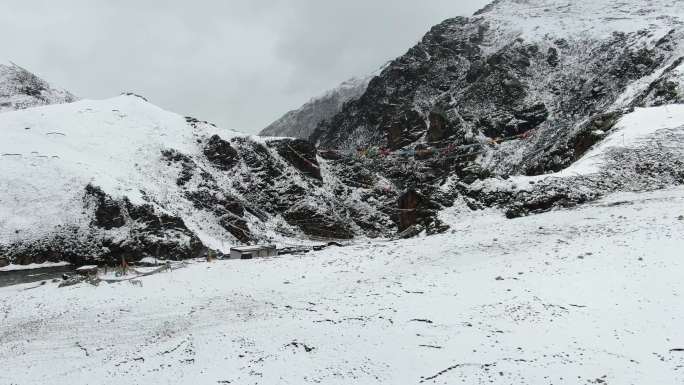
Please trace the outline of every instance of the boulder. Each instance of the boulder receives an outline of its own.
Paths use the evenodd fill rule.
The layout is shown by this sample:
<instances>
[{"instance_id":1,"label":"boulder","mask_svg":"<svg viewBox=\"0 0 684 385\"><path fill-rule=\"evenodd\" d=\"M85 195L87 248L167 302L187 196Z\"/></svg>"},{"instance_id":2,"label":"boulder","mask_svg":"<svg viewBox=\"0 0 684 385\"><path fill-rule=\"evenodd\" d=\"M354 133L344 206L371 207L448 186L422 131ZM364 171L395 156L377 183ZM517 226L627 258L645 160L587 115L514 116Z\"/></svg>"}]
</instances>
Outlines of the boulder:
<instances>
[{"instance_id":1,"label":"boulder","mask_svg":"<svg viewBox=\"0 0 684 385\"><path fill-rule=\"evenodd\" d=\"M291 225L298 227L306 234L326 239L352 239L355 233L349 228L349 223L336 218L333 213L320 212L313 208L303 205L298 205L285 212L282 217Z\"/></svg>"}]
</instances>

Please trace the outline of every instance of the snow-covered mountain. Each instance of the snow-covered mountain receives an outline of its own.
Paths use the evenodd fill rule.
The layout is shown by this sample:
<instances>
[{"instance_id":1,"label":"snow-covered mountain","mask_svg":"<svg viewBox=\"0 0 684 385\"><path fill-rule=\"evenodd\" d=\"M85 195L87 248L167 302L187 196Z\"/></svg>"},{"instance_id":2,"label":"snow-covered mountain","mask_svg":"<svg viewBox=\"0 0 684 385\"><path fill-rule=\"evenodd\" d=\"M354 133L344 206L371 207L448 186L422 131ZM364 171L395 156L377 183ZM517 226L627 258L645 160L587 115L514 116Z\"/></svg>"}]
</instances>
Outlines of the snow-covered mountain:
<instances>
[{"instance_id":1,"label":"snow-covered mountain","mask_svg":"<svg viewBox=\"0 0 684 385\"><path fill-rule=\"evenodd\" d=\"M405 237L446 232L451 225L439 214L459 204L474 210L497 206L509 219L588 202L615 191L644 191L684 184L684 1L594 1L499 0L469 18L449 19L431 29L422 41L371 79L348 84L318 101L341 110L330 119L322 118L310 140L252 137L163 110L132 94L101 101L84 101L0 113L0 264L57 261L113 263L123 256L133 261L149 256L177 259L201 255L209 248L225 251L239 243L275 242L285 246L300 243L302 239L350 239L356 237ZM294 114L284 130L314 126L316 106L315 99L308 113ZM293 135L292 131L278 131L270 135ZM358 98L349 96L365 88Z\"/></svg>"},{"instance_id":2,"label":"snow-covered mountain","mask_svg":"<svg viewBox=\"0 0 684 385\"><path fill-rule=\"evenodd\" d=\"M220 129L209 123L167 112L134 95L123 95L112 99L99 101L88 100L0 114L0 175L0 254L16 263L68 260L75 263L114 262L123 256L133 261L151 255L174 259L201 255L209 247L227 252L230 246L258 241L281 242L289 237L306 235L329 239L345 239L364 234L386 234L393 227L389 216L378 211L381 204L363 202L365 195L350 189L317 160L315 149L305 141L288 139L268 140Z\"/></svg>"},{"instance_id":3,"label":"snow-covered mountain","mask_svg":"<svg viewBox=\"0 0 684 385\"><path fill-rule=\"evenodd\" d=\"M369 83L373 76L363 78L353 78L344 82L337 87L326 92L322 95L313 98L298 109L290 111L261 131L259 135L263 136L280 137L291 137L303 139L307 139L314 131L319 123L332 117L341 111L344 104L361 96L367 88Z\"/></svg>"},{"instance_id":4,"label":"snow-covered mountain","mask_svg":"<svg viewBox=\"0 0 684 385\"><path fill-rule=\"evenodd\" d=\"M417 154L414 160L403 161L401 167L416 169L411 187L428 202L441 202L446 180L457 190L452 195L465 195L474 198L473 208L498 202L520 204L520 196L484 197L470 185L477 180L504 179L512 175L540 175L561 171L576 162L614 130L621 119L638 107L653 107L684 102L684 0L629 1L583 0L570 2L555 0L498 0L471 16L449 19L432 28L417 45L391 63L373 80L360 98L345 105L340 113L320 124L310 139L322 147L349 153L359 147L383 146L402 153ZM580 202L590 198L584 193L569 192L567 186L563 190L542 198L534 198L527 206L547 209L559 202ZM386 175L397 174L398 166L389 161L374 168ZM638 159L646 164L664 165L657 156L650 160ZM665 160L682 160L669 153ZM660 144L672 150L665 139Z\"/></svg>"},{"instance_id":5,"label":"snow-covered mountain","mask_svg":"<svg viewBox=\"0 0 684 385\"><path fill-rule=\"evenodd\" d=\"M497 137L508 137L529 132L531 138L511 142L493 149L481 148L486 154L478 163L492 172L538 174L562 169L578 159L596 139L587 134L593 122L605 131L616 121L601 115L620 116L627 108L683 102L682 79L684 55L684 2L677 0L632 1L582 0L572 2L555 0L501 0L493 3L469 18L461 17L447 20L431 29L419 43L387 66L370 84L363 96L345 106L341 112L320 126L311 138L325 147L351 149L357 146L382 145L397 149L423 142L454 141L466 144Z\"/></svg>"},{"instance_id":6,"label":"snow-covered mountain","mask_svg":"<svg viewBox=\"0 0 684 385\"><path fill-rule=\"evenodd\" d=\"M4 64L0 61L0 112L19 110L38 106L73 102L78 99L66 90L51 87L47 82L41 79L32 73L11 62Z\"/></svg>"}]
</instances>

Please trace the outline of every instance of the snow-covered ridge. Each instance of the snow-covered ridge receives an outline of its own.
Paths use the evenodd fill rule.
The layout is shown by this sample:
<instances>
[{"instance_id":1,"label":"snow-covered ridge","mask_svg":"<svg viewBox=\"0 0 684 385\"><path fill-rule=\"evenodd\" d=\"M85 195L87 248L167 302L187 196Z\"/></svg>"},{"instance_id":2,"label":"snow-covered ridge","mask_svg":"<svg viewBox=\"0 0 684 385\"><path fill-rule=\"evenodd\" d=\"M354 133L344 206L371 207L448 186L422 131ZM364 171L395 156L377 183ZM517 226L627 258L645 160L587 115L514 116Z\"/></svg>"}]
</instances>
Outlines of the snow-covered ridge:
<instances>
[{"instance_id":1,"label":"snow-covered ridge","mask_svg":"<svg viewBox=\"0 0 684 385\"><path fill-rule=\"evenodd\" d=\"M321 121L328 119L340 111L345 103L358 98L364 93L367 88L369 83L373 76L369 76L364 78L353 78L344 82L337 87L327 91L323 94L313 98L298 109L290 111L261 131L259 135L265 136L282 137L293 137L306 139L310 136Z\"/></svg>"},{"instance_id":2,"label":"snow-covered ridge","mask_svg":"<svg viewBox=\"0 0 684 385\"><path fill-rule=\"evenodd\" d=\"M45 81L21 67L11 62L4 64L0 60L0 112L19 110L38 106L73 102L78 99L73 95L65 90L52 87Z\"/></svg>"},{"instance_id":3,"label":"snow-covered ridge","mask_svg":"<svg viewBox=\"0 0 684 385\"><path fill-rule=\"evenodd\" d=\"M40 237L71 221L86 221L90 219L81 215L82 207L80 203L86 185L91 184L99 187L115 198L127 197L134 203L143 203L141 190L157 198L169 193L168 187L159 181L164 177L160 159L160 150L167 148L175 148L182 151L197 151L192 147L195 135L181 116L166 112L134 96L122 96L102 101L85 100L69 104L43 107L0 115L3 139L0 143L0 172L3 176L0 184L0 242L10 242L17 233L26 238Z\"/></svg>"},{"instance_id":4,"label":"snow-covered ridge","mask_svg":"<svg viewBox=\"0 0 684 385\"><path fill-rule=\"evenodd\" d=\"M684 0L652 0L648 1L636 0L615 1L595 0L501 0L495 2L481 11L475 16L485 18L495 28L530 39L551 38L562 38L572 36L583 36L587 38L603 39L616 32L630 33L648 29L656 36L662 36L672 28L681 27L684 20Z\"/></svg>"}]
</instances>

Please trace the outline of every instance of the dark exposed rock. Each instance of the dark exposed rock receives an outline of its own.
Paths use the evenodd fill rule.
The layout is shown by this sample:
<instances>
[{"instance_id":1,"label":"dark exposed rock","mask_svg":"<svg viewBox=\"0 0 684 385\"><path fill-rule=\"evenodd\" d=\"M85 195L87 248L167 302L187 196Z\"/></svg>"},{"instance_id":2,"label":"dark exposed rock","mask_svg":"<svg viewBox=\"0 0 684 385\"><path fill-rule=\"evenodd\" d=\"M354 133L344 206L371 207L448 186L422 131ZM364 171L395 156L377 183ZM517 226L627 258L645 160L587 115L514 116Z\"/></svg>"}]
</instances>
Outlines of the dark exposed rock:
<instances>
[{"instance_id":1,"label":"dark exposed rock","mask_svg":"<svg viewBox=\"0 0 684 385\"><path fill-rule=\"evenodd\" d=\"M121 202L118 202L112 199L103 192L100 188L89 184L86 187L86 192L85 199L90 199L94 200L95 208L94 225L109 230L124 226L126 220L122 211Z\"/></svg>"},{"instance_id":2,"label":"dark exposed rock","mask_svg":"<svg viewBox=\"0 0 684 385\"><path fill-rule=\"evenodd\" d=\"M438 233L448 230L448 227L442 223L436 218L436 214L440 206L433 201L429 200L427 196L413 189L409 189L400 196L398 202L398 226L400 233L408 229L417 225L426 230L431 234Z\"/></svg>"},{"instance_id":3,"label":"dark exposed rock","mask_svg":"<svg viewBox=\"0 0 684 385\"><path fill-rule=\"evenodd\" d=\"M546 212L553 208L562 207L566 208L573 207L579 204L585 203L590 198L586 197L574 197L562 191L559 191L547 194L536 196L529 198L526 196L519 196L515 199L519 200L506 210L506 217L510 219L525 216L530 214Z\"/></svg>"},{"instance_id":4,"label":"dark exposed rock","mask_svg":"<svg viewBox=\"0 0 684 385\"><path fill-rule=\"evenodd\" d=\"M408 110L395 117L386 117L381 123L381 127L385 129L387 140L387 146L391 149L395 150L405 146L415 141L425 132L426 128L425 122L422 116L416 110Z\"/></svg>"},{"instance_id":5,"label":"dark exposed rock","mask_svg":"<svg viewBox=\"0 0 684 385\"><path fill-rule=\"evenodd\" d=\"M544 103L538 103L528 107L524 107L518 110L513 111L513 115L516 119L515 123L509 122L506 133L508 135L515 135L523 133L538 127L540 125L548 119L549 112Z\"/></svg>"},{"instance_id":6,"label":"dark exposed rock","mask_svg":"<svg viewBox=\"0 0 684 385\"><path fill-rule=\"evenodd\" d=\"M281 162L276 161L270 150L260 143L256 143L242 138L235 138L234 141L246 166L250 168L251 173L258 176L263 177L264 183L271 185L278 179L283 176L285 168Z\"/></svg>"},{"instance_id":7,"label":"dark exposed rock","mask_svg":"<svg viewBox=\"0 0 684 385\"><path fill-rule=\"evenodd\" d=\"M322 178L320 168L317 159L317 151L315 146L309 141L298 139L275 141L269 143L269 145L276 147L279 154L281 156L289 163L305 175L322 181Z\"/></svg>"},{"instance_id":8,"label":"dark exposed rock","mask_svg":"<svg viewBox=\"0 0 684 385\"><path fill-rule=\"evenodd\" d=\"M416 225L418 218L418 209L419 203L423 198L414 190L409 190L401 195L398 202L399 220L399 231L403 231L411 226Z\"/></svg>"},{"instance_id":9,"label":"dark exposed rock","mask_svg":"<svg viewBox=\"0 0 684 385\"><path fill-rule=\"evenodd\" d=\"M84 198L85 208L93 211L95 227L87 231L76 228L66 228L47 237L33 241L21 241L7 246L7 258L14 263L21 264L66 261L76 265L95 264L117 264L124 258L131 263L148 256L154 256L163 259L185 259L199 257L206 249L196 235L188 229L182 219L163 213L157 212L150 204L134 205L127 199L115 200L106 194L98 187L90 185L86 189ZM128 235L123 238L117 234L118 230L125 227Z\"/></svg>"},{"instance_id":10,"label":"dark exposed rock","mask_svg":"<svg viewBox=\"0 0 684 385\"><path fill-rule=\"evenodd\" d=\"M237 164L238 160L238 152L233 148L232 148L230 143L222 139L217 135L213 135L206 144L204 148L204 154L211 163L220 170L227 171Z\"/></svg>"},{"instance_id":11,"label":"dark exposed rock","mask_svg":"<svg viewBox=\"0 0 684 385\"><path fill-rule=\"evenodd\" d=\"M676 72L678 67L684 63L684 57L679 57L664 71L663 75L651 83L648 88L631 103L631 106L635 107L658 106L666 104L684 103L684 90L681 89L681 85L676 79Z\"/></svg>"},{"instance_id":12,"label":"dark exposed rock","mask_svg":"<svg viewBox=\"0 0 684 385\"><path fill-rule=\"evenodd\" d=\"M242 202L235 197L227 196L218 192L218 188L215 188L213 192L207 189L202 189L186 192L185 196L197 209L209 211L219 218L219 224L241 242L246 243L251 243L254 239L247 223L243 218L245 213L245 208Z\"/></svg>"},{"instance_id":13,"label":"dark exposed rock","mask_svg":"<svg viewBox=\"0 0 684 385\"><path fill-rule=\"evenodd\" d=\"M236 197L225 196L219 192L215 191L210 191L206 189L200 189L196 190L185 192L185 197L192 202L196 209L211 211L220 216L224 215L228 212L240 217L244 216L244 212L245 210L243 204Z\"/></svg>"},{"instance_id":14,"label":"dark exposed rock","mask_svg":"<svg viewBox=\"0 0 684 385\"><path fill-rule=\"evenodd\" d=\"M448 124L448 119L446 113L442 111L438 110L433 110L429 116L429 121L430 123L428 131L428 136L427 138L429 142L437 142L447 139L451 134Z\"/></svg>"},{"instance_id":15,"label":"dark exposed rock","mask_svg":"<svg viewBox=\"0 0 684 385\"><path fill-rule=\"evenodd\" d=\"M353 231L349 228L348 220L344 221L340 219L336 219L332 213L321 213L314 209L302 205L298 205L288 210L283 213L283 217L289 224L299 227L305 234L328 239L351 239L354 235Z\"/></svg>"},{"instance_id":16,"label":"dark exposed rock","mask_svg":"<svg viewBox=\"0 0 684 385\"><path fill-rule=\"evenodd\" d=\"M536 164L536 168L531 168L526 171L527 175L535 175L540 174L547 170L555 171L559 171L567 167L579 159L594 145L603 139L608 132L612 129L622 115L622 111L613 111L591 117L585 124L579 127L574 134L570 136L564 141L560 141L553 144L553 147L547 150L548 156L544 158L543 163Z\"/></svg>"},{"instance_id":17,"label":"dark exposed rock","mask_svg":"<svg viewBox=\"0 0 684 385\"><path fill-rule=\"evenodd\" d=\"M548 48L547 60L548 64L553 67L557 67L560 61L559 54L557 49L553 47Z\"/></svg>"},{"instance_id":18,"label":"dark exposed rock","mask_svg":"<svg viewBox=\"0 0 684 385\"><path fill-rule=\"evenodd\" d=\"M120 95L131 96L133 96L138 98L146 102L149 102L149 100L145 97L139 94L131 92L124 92Z\"/></svg>"},{"instance_id":19,"label":"dark exposed rock","mask_svg":"<svg viewBox=\"0 0 684 385\"><path fill-rule=\"evenodd\" d=\"M574 159L572 161L577 160L587 152L591 147L602 139L614 126L622 115L620 112L610 112L593 117L572 139L571 146L572 146Z\"/></svg>"},{"instance_id":20,"label":"dark exposed rock","mask_svg":"<svg viewBox=\"0 0 684 385\"><path fill-rule=\"evenodd\" d=\"M509 137L535 130L531 146L523 146L524 156L512 156L513 152L493 156L500 161L490 164L493 173L538 175L567 167L600 139L581 128L581 123L596 115L603 114L632 81L653 73L672 57L682 34L674 30L652 47L634 42L648 40L648 32L616 33L602 40L587 41L577 37L549 40L527 41L523 38L501 36L485 17L449 19L431 29L419 43L402 56L391 62L369 85L364 95L345 106L340 113L320 125L311 138L325 148L350 150L358 146L387 146L394 150L415 145L419 141L435 142L447 137L453 143L466 143L480 133L491 138ZM664 76L654 82L640 104L656 105L682 100L677 81ZM483 42L501 39L495 50ZM493 5L481 12L482 16L498 7ZM468 162L461 162L456 168L469 166ZM674 62L665 73L678 67Z\"/></svg>"},{"instance_id":21,"label":"dark exposed rock","mask_svg":"<svg viewBox=\"0 0 684 385\"><path fill-rule=\"evenodd\" d=\"M243 243L249 243L253 242L254 238L252 234L246 221L243 219L234 215L224 215L219 221L220 225L228 231L238 240Z\"/></svg>"}]
</instances>

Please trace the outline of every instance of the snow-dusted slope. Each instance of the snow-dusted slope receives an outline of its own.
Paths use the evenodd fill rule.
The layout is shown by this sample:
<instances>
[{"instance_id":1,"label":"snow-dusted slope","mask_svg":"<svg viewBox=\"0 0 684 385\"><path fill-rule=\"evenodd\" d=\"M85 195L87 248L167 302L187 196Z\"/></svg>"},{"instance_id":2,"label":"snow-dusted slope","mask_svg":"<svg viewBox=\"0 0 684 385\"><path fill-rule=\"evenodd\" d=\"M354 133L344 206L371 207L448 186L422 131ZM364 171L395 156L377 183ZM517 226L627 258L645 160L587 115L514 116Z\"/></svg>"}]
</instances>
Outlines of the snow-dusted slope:
<instances>
[{"instance_id":1,"label":"snow-dusted slope","mask_svg":"<svg viewBox=\"0 0 684 385\"><path fill-rule=\"evenodd\" d=\"M64 232L76 234L70 241L79 244L63 247L81 258L97 256L96 245L90 243L96 211L100 208L86 192L89 186L100 189L113 201L127 200L133 205L155 204L156 208L168 208L178 217L182 202L178 200L178 192L173 183L175 171L172 167L164 167L161 151L167 149L197 153L195 141L199 134L180 116L166 112L134 96L121 96L113 99L102 101L85 100L69 104L37 108L0 115L1 136L0 147L0 172L3 176L0 188L0 244L32 244L46 240L50 243L54 242L53 237L68 237ZM120 223L103 225L110 233L111 238L121 243L131 235L136 225L124 226ZM111 217L125 217L128 213L116 212Z\"/></svg>"},{"instance_id":2,"label":"snow-dusted slope","mask_svg":"<svg viewBox=\"0 0 684 385\"><path fill-rule=\"evenodd\" d=\"M476 17L480 16L487 20L502 37L507 34L529 40L539 40L565 38L582 36L589 39L607 39L616 32L631 33L647 30L656 36L663 36L673 28L680 26L684 12L681 0L625 0L616 2L604 0L579 0L575 1L559 0L497 0L476 13ZM494 45L493 50L502 47Z\"/></svg>"},{"instance_id":3,"label":"snow-dusted slope","mask_svg":"<svg viewBox=\"0 0 684 385\"><path fill-rule=\"evenodd\" d=\"M321 95L312 99L298 109L290 111L261 131L259 135L263 136L282 137L292 137L306 139L313 133L319 123L330 118L339 112L345 103L359 98L365 91L373 75L365 78L353 78L344 82L336 88L332 89Z\"/></svg>"},{"instance_id":4,"label":"snow-dusted slope","mask_svg":"<svg viewBox=\"0 0 684 385\"><path fill-rule=\"evenodd\" d=\"M508 216L514 217L547 210L559 206L569 207L595 199L603 194L618 190L627 191L646 191L684 183L684 103L645 108L638 108L618 120L609 134L596 134L605 138L586 152L581 159L559 172L535 176L495 177L476 182L468 187L469 194L490 205L497 204L506 207Z\"/></svg>"},{"instance_id":5,"label":"snow-dusted slope","mask_svg":"<svg viewBox=\"0 0 684 385\"><path fill-rule=\"evenodd\" d=\"M369 203L362 202L362 190L338 190L344 186L323 164L319 164L313 147L304 141L253 138L231 131L220 129L209 123L167 112L134 95L125 95L102 101L88 100L0 114L0 215L0 260L23 264L35 262L68 260L75 263L115 261L123 256L133 261L148 256L176 259L199 255L208 247L224 251L237 244L261 241L283 241L290 237L306 234L329 238L348 238L373 231L380 233L391 231L392 222ZM374 222L362 229L355 221L363 221L366 216L374 216ZM351 213L352 209L363 210L363 214Z\"/></svg>"},{"instance_id":6,"label":"snow-dusted slope","mask_svg":"<svg viewBox=\"0 0 684 385\"><path fill-rule=\"evenodd\" d=\"M684 322L682 238L684 231L684 190L680 188L649 193L616 195L575 210L554 212L505 222L496 212L451 210L444 218L455 227L452 233L397 242L362 243L348 248L334 248L304 256L261 260L200 263L170 273L141 278L142 288L126 283L76 286L58 289L54 283L24 285L0 289L0 356L4 357L0 383L35 384L264 384L558 384L636 384L681 385L684 381Z\"/></svg>"},{"instance_id":7,"label":"snow-dusted slope","mask_svg":"<svg viewBox=\"0 0 684 385\"><path fill-rule=\"evenodd\" d=\"M39 78L35 75L11 62L5 64L0 61L0 112L19 110L37 106L74 102L77 99L67 91L51 87L47 82Z\"/></svg>"}]
</instances>

